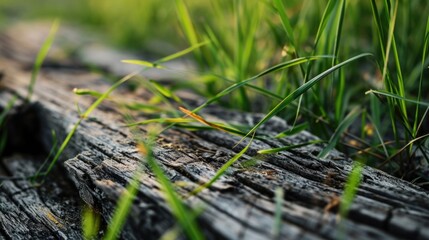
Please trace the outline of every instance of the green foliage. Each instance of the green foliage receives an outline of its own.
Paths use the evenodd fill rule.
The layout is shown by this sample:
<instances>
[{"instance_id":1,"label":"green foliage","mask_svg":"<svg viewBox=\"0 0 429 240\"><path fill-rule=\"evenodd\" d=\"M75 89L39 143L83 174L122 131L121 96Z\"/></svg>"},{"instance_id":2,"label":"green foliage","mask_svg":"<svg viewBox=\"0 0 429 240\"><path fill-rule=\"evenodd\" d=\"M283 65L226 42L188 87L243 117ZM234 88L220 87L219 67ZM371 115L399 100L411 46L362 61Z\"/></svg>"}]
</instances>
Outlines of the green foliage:
<instances>
[{"instance_id":1,"label":"green foliage","mask_svg":"<svg viewBox=\"0 0 429 240\"><path fill-rule=\"evenodd\" d=\"M96 239L99 230L101 218L99 214L96 213L93 209L88 206L85 206L83 211L82 218L82 222L83 238L87 240Z\"/></svg>"},{"instance_id":2,"label":"green foliage","mask_svg":"<svg viewBox=\"0 0 429 240\"><path fill-rule=\"evenodd\" d=\"M310 145L324 142L320 140L313 140L315 141L311 141L299 144L287 146L282 147L278 148L268 149L259 150L258 153L261 154L271 154L276 153L282 151L286 151Z\"/></svg>"},{"instance_id":3,"label":"green foliage","mask_svg":"<svg viewBox=\"0 0 429 240\"><path fill-rule=\"evenodd\" d=\"M123 226L126 222L127 217L131 209L132 203L138 191L140 182L141 171L139 168L134 174L130 182L119 198L117 205L112 218L109 225L104 240L113 240L118 238Z\"/></svg>"},{"instance_id":4,"label":"green foliage","mask_svg":"<svg viewBox=\"0 0 429 240\"><path fill-rule=\"evenodd\" d=\"M276 188L275 193L275 200L276 206L275 211L275 215L273 227L273 239L279 239L281 230L282 222L282 216L284 197L284 193L283 189L279 187L280 188Z\"/></svg>"},{"instance_id":5,"label":"green foliage","mask_svg":"<svg viewBox=\"0 0 429 240\"><path fill-rule=\"evenodd\" d=\"M363 164L358 162L355 162L351 171L347 179L347 180L341 200L340 209L339 211L342 218L345 218L347 215L351 205L356 195L362 176Z\"/></svg>"},{"instance_id":6,"label":"green foliage","mask_svg":"<svg viewBox=\"0 0 429 240\"><path fill-rule=\"evenodd\" d=\"M43 62L46 57L51 46L52 45L55 38L55 35L59 27L59 21L55 20L52 25L49 33L46 39L42 45L36 57L31 77L31 81L28 88L28 94L26 100L28 102L30 101L34 90L34 86L39 73Z\"/></svg>"}]
</instances>

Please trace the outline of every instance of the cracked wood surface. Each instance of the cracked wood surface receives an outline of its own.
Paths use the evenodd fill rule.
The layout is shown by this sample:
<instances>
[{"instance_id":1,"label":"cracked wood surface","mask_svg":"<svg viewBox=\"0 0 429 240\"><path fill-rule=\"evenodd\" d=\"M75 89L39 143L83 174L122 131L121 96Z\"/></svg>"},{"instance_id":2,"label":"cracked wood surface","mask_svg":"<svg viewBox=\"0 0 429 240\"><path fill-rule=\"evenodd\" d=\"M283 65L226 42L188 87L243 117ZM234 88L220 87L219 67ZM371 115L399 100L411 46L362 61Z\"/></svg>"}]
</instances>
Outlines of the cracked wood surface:
<instances>
[{"instance_id":1,"label":"cracked wood surface","mask_svg":"<svg viewBox=\"0 0 429 240\"><path fill-rule=\"evenodd\" d=\"M334 149L324 160L316 157L323 146L318 144L270 155L258 156L257 150L307 142L318 138L305 131L299 134L279 139L254 140L248 152L221 177L211 188L185 200L188 207L204 209L197 219L207 239L266 239L273 238L274 213L275 209L274 190L280 186L284 191L280 239L336 239L342 236L360 239L429 239L429 194L421 188L369 167L363 169L363 179L351 208L348 219L338 223L338 207L334 204L340 197L347 177L352 167L352 161ZM81 238L80 226L81 200L98 210L107 223L111 219L118 197L125 189L142 159L136 148L136 144L129 129L125 127L122 113L116 104L106 101L92 115L88 120L83 121L63 155L47 186L35 187L24 181L3 181L0 187L0 239L51 238L72 239ZM28 128L13 136L19 140L9 142L10 155L2 160L3 172L16 176L34 172L41 160L32 160L33 156L16 154L25 150L28 145L35 144L46 154L52 146L51 130L55 130L59 140L63 139L70 128L79 118L76 108L76 101L83 110L93 102L93 98L75 96L72 92L74 87L105 91L109 86L102 75L90 72L79 58L79 51L83 51L82 43L65 43L58 40L64 38L79 42L78 33L63 27L57 38L57 47L53 49L36 85L33 103L27 110L17 110L26 119L32 116L36 119ZM188 131L183 129L173 128L160 135L154 150L155 157L173 183L179 183L177 190L183 197L200 184L209 180L221 166L244 147L248 141L233 147L241 138L217 131ZM43 25L30 25L17 33L13 28L0 36L0 69L4 75L0 85L0 105L4 106L15 94L21 101L25 98L29 81L32 61L48 29ZM138 193L121 237L125 239L157 239L176 224L162 194L159 183L145 164ZM258 122L264 115L236 112L211 105L200 113L205 117L250 126ZM275 135L290 127L280 118L274 118L261 128L260 133ZM123 98L143 101L149 93L144 91L130 92L124 87L112 94ZM22 129L21 120L8 121L9 129ZM74 54L66 55L65 46ZM251 166L246 166L249 160L255 160ZM145 119L145 115L140 113L139 120ZM122 74L111 69L107 67L114 74ZM28 143L29 135L35 140ZM142 136L147 131L140 128ZM332 203L334 207L326 209Z\"/></svg>"}]
</instances>

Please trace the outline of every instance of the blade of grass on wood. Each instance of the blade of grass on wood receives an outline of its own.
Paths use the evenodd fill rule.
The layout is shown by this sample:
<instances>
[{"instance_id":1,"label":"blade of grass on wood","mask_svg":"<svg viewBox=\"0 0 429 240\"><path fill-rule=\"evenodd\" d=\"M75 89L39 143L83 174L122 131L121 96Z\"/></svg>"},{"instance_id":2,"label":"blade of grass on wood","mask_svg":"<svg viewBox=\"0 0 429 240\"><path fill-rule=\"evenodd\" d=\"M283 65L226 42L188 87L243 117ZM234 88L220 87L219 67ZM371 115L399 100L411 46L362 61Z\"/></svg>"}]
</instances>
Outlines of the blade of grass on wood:
<instances>
[{"instance_id":1,"label":"blade of grass on wood","mask_svg":"<svg viewBox=\"0 0 429 240\"><path fill-rule=\"evenodd\" d=\"M99 229L101 220L100 215L95 212L96 211L92 209L88 206L85 206L82 216L82 225L83 235L84 239L88 240L92 239L96 239Z\"/></svg>"},{"instance_id":2,"label":"blade of grass on wood","mask_svg":"<svg viewBox=\"0 0 429 240\"><path fill-rule=\"evenodd\" d=\"M338 233L337 239L346 239L345 226L345 222L344 220L347 216L350 208L356 196L357 191L361 181L362 176L363 164L359 162L355 161L353 165L352 169L347 179L340 203L339 212L341 219L341 221L338 227L337 235Z\"/></svg>"},{"instance_id":3,"label":"blade of grass on wood","mask_svg":"<svg viewBox=\"0 0 429 240\"><path fill-rule=\"evenodd\" d=\"M235 128L229 126L225 126L224 124L213 123L206 120L202 117L185 108L181 107L179 107L180 110L188 116L199 122L212 128L215 129L230 133L235 134L237 134L243 136L245 135L245 133Z\"/></svg>"},{"instance_id":4,"label":"blade of grass on wood","mask_svg":"<svg viewBox=\"0 0 429 240\"><path fill-rule=\"evenodd\" d=\"M277 187L275 190L275 212L273 230L273 239L279 239L280 237L282 222L282 214L284 198L284 192L282 188L281 187Z\"/></svg>"},{"instance_id":5,"label":"blade of grass on wood","mask_svg":"<svg viewBox=\"0 0 429 240\"><path fill-rule=\"evenodd\" d=\"M315 141L311 141L299 144L282 147L276 148L259 150L258 153L261 154L270 154L277 153L282 151L286 151L301 147L310 145L325 142L322 140L313 140Z\"/></svg>"},{"instance_id":6,"label":"blade of grass on wood","mask_svg":"<svg viewBox=\"0 0 429 240\"><path fill-rule=\"evenodd\" d=\"M197 240L204 239L204 237L200 230L192 213L188 211L182 201L179 197L175 191L173 186L169 179L166 177L163 171L156 161L151 151L152 147L152 143L150 141L146 146L146 150L150 151L147 155L147 161L152 170L161 186L165 195L165 198L173 213L176 218L186 234L190 239Z\"/></svg>"},{"instance_id":7,"label":"blade of grass on wood","mask_svg":"<svg viewBox=\"0 0 429 240\"><path fill-rule=\"evenodd\" d=\"M123 226L126 222L126 217L127 217L132 205L132 203L137 193L139 186L140 182L139 181L141 174L139 170L136 170L131 181L126 188L122 193L118 201L117 206L114 212L112 219L109 224L106 235L104 239L107 240L113 240L118 239L121 230Z\"/></svg>"},{"instance_id":8,"label":"blade of grass on wood","mask_svg":"<svg viewBox=\"0 0 429 240\"><path fill-rule=\"evenodd\" d=\"M348 177L345 187L341 200L340 209L339 211L342 218L345 218L347 215L351 205L356 195L356 193L362 177L363 164L358 162L355 162L351 171Z\"/></svg>"},{"instance_id":9,"label":"blade of grass on wood","mask_svg":"<svg viewBox=\"0 0 429 240\"><path fill-rule=\"evenodd\" d=\"M194 190L192 191L191 195L195 195L202 191L203 190L209 187L221 177L231 165L233 165L237 160L241 158L243 154L247 152L247 151L251 145L253 140L253 136L252 138L246 146L240 152L235 155L223 165L209 181L202 185L198 187Z\"/></svg>"},{"instance_id":10,"label":"blade of grass on wood","mask_svg":"<svg viewBox=\"0 0 429 240\"><path fill-rule=\"evenodd\" d=\"M140 125L145 125L153 123L185 123L194 122L196 121L192 119L178 118L153 118L155 119L150 119L142 121L140 121L132 123L125 125L128 127L132 127Z\"/></svg>"}]
</instances>

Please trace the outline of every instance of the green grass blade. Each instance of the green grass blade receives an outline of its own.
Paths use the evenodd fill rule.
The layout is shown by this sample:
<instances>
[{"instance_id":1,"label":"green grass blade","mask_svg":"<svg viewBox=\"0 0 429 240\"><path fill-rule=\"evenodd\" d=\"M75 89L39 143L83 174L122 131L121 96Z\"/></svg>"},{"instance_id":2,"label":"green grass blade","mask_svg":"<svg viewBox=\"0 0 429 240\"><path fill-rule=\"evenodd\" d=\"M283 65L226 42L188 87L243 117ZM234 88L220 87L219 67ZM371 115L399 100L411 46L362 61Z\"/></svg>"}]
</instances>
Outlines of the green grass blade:
<instances>
[{"instance_id":1,"label":"green grass blade","mask_svg":"<svg viewBox=\"0 0 429 240\"><path fill-rule=\"evenodd\" d=\"M92 209L88 206L85 206L82 216L82 224L83 236L85 240L89 240L96 239L99 229L101 221L100 216L99 214L98 214Z\"/></svg>"},{"instance_id":2,"label":"green grass blade","mask_svg":"<svg viewBox=\"0 0 429 240\"><path fill-rule=\"evenodd\" d=\"M134 72L134 73L129 74L124 77L120 80L115 83L105 92L84 112L81 117L83 119L87 118L93 111L95 109L111 94L114 90L127 81L138 74L138 72Z\"/></svg>"},{"instance_id":3,"label":"green grass blade","mask_svg":"<svg viewBox=\"0 0 429 240\"><path fill-rule=\"evenodd\" d=\"M246 146L240 152L235 155L224 164L209 181L193 190L191 194L194 195L198 194L198 193L207 188L208 188L222 176L230 166L234 164L237 160L241 158L243 154L245 154L251 145L253 140L253 137Z\"/></svg>"},{"instance_id":4,"label":"green grass blade","mask_svg":"<svg viewBox=\"0 0 429 240\"><path fill-rule=\"evenodd\" d=\"M421 101L422 96L423 82L423 76L425 65L425 60L427 56L428 46L429 48L429 16L428 16L426 24L426 28L424 37L423 52L422 51L421 67L419 81L419 85L417 97L417 101ZM419 109L420 108L416 107L414 118L418 120L419 114ZM417 134L417 125L418 121L414 121L413 132Z\"/></svg>"},{"instance_id":5,"label":"green grass blade","mask_svg":"<svg viewBox=\"0 0 429 240\"><path fill-rule=\"evenodd\" d=\"M198 35L192 22L190 15L186 6L184 2L184 0L177 0L175 1L176 5L176 9L180 24L181 24L182 28L187 39L191 45L197 45L199 41L198 40ZM197 60L201 65L202 63L202 55L201 51L198 51L194 53Z\"/></svg>"},{"instance_id":6,"label":"green grass blade","mask_svg":"<svg viewBox=\"0 0 429 240\"><path fill-rule=\"evenodd\" d=\"M335 100L335 113L336 121L338 121L344 116L348 100L345 94L346 92L346 82L345 75L343 71L340 71L338 75L339 81L339 83L337 83L337 91L338 93Z\"/></svg>"},{"instance_id":7,"label":"green grass blade","mask_svg":"<svg viewBox=\"0 0 429 240\"><path fill-rule=\"evenodd\" d=\"M16 96L13 97L13 98L9 100L6 106L3 110L0 115L0 127L2 127L7 115L13 107L18 97Z\"/></svg>"},{"instance_id":8,"label":"green grass blade","mask_svg":"<svg viewBox=\"0 0 429 240\"><path fill-rule=\"evenodd\" d=\"M133 123L127 124L127 127L132 127L140 125L145 125L153 123L185 123L194 122L196 121L192 119L180 118L154 118L156 119L151 119L137 122Z\"/></svg>"},{"instance_id":9,"label":"green grass blade","mask_svg":"<svg viewBox=\"0 0 429 240\"><path fill-rule=\"evenodd\" d=\"M259 127L270 119L290 104L294 100L302 95L314 85L324 78L328 75L345 65L364 57L372 56L372 54L364 53L351 58L328 69L302 85L286 97L278 104L259 122L249 131L244 138L253 132L255 132Z\"/></svg>"},{"instance_id":10,"label":"green grass blade","mask_svg":"<svg viewBox=\"0 0 429 240\"><path fill-rule=\"evenodd\" d=\"M208 44L209 42L210 41L206 41L199 43L197 42L192 44L190 47L178 52L167 56L156 61L156 63L160 63L159 64L167 62L183 56L202 47L203 46Z\"/></svg>"},{"instance_id":11,"label":"green grass blade","mask_svg":"<svg viewBox=\"0 0 429 240\"><path fill-rule=\"evenodd\" d=\"M270 154L277 153L282 151L286 151L301 147L310 145L325 142L321 140L313 140L315 141L311 141L299 144L293 145L277 148L269 149L259 150L258 153L261 154Z\"/></svg>"},{"instance_id":12,"label":"green grass blade","mask_svg":"<svg viewBox=\"0 0 429 240\"><path fill-rule=\"evenodd\" d=\"M152 68L154 68L163 69L164 67L160 65L155 62L151 62L143 60L121 60L121 62L129 64L138 65L145 67Z\"/></svg>"},{"instance_id":13,"label":"green grass blade","mask_svg":"<svg viewBox=\"0 0 429 240\"><path fill-rule=\"evenodd\" d=\"M10 112L14 105L17 99L17 97L15 94L7 103L7 104L3 110L0 114L0 128L2 131L0 138L0 156L2 156L3 152L5 149L7 141L7 132L8 130L6 126L4 126L5 120L7 116L8 113Z\"/></svg>"},{"instance_id":14,"label":"green grass blade","mask_svg":"<svg viewBox=\"0 0 429 240\"><path fill-rule=\"evenodd\" d=\"M358 162L355 162L353 166L352 170L349 175L345 187L341 200L340 209L340 216L344 219L347 215L351 205L356 195L358 188L359 185L361 181L362 177L363 164Z\"/></svg>"},{"instance_id":15,"label":"green grass blade","mask_svg":"<svg viewBox=\"0 0 429 240\"><path fill-rule=\"evenodd\" d=\"M385 50L387 49L385 45L384 41L386 38L386 34L385 29L383 26L383 22L378 9L377 5L376 0L371 0L371 5L372 13L374 20L375 24L376 22L378 40L380 47L381 55L381 63L384 63L386 60L386 55Z\"/></svg>"},{"instance_id":16,"label":"green grass blade","mask_svg":"<svg viewBox=\"0 0 429 240\"><path fill-rule=\"evenodd\" d=\"M397 48L394 32L396 24L396 20L399 2L400 1L395 1L395 4L390 15L391 17L389 24L389 31L387 48L386 53L386 59L388 58L389 54L388 54L390 46L392 47L394 59L397 75L397 89L396 93L405 98L405 86L403 78L402 70L400 61ZM404 120L404 124L409 128L408 114L407 111L406 106L404 101L399 101L398 105L401 110ZM387 67L387 60L385 62L385 67ZM385 73L385 69L383 69L383 74ZM394 85L393 83L390 85Z\"/></svg>"},{"instance_id":17,"label":"green grass blade","mask_svg":"<svg viewBox=\"0 0 429 240\"><path fill-rule=\"evenodd\" d=\"M353 165L352 169L347 179L341 199L339 210L340 218L341 216L341 221L338 227L339 229L337 239L344 239L346 238L344 226L345 223L344 220L347 216L350 208L356 196L362 177L363 164L359 162L355 161Z\"/></svg>"},{"instance_id":18,"label":"green grass blade","mask_svg":"<svg viewBox=\"0 0 429 240\"><path fill-rule=\"evenodd\" d=\"M335 147L344 131L351 125L361 112L361 110L357 107L356 107L348 114L338 126L333 134L330 139L328 144L318 155L318 157L323 158Z\"/></svg>"},{"instance_id":19,"label":"green grass blade","mask_svg":"<svg viewBox=\"0 0 429 240\"><path fill-rule=\"evenodd\" d=\"M151 151L152 147L151 148L152 143L146 143L146 148L149 152L147 156L147 161L152 170L161 186L165 194L165 198L173 213L177 220L184 230L186 234L189 239L197 240L204 239L203 235L199 229L193 214L188 211L175 191L173 186L170 181L165 175L163 171L154 158Z\"/></svg>"},{"instance_id":20,"label":"green grass blade","mask_svg":"<svg viewBox=\"0 0 429 240\"><path fill-rule=\"evenodd\" d=\"M284 137L293 135L298 133L308 128L309 125L308 122L305 122L298 125L296 125L291 129L285 130L287 131L282 132L275 136L275 138L282 138Z\"/></svg>"},{"instance_id":21,"label":"green grass blade","mask_svg":"<svg viewBox=\"0 0 429 240\"><path fill-rule=\"evenodd\" d=\"M171 99L180 104L183 105L183 103L181 99L172 91L164 86L153 80L148 81L153 85L156 90L160 92L160 93L166 97Z\"/></svg>"},{"instance_id":22,"label":"green grass blade","mask_svg":"<svg viewBox=\"0 0 429 240\"><path fill-rule=\"evenodd\" d=\"M236 20L236 36L235 55L235 77L237 82L241 82L248 77L250 70L249 68L252 63L252 58L255 54L255 36L257 33L260 21L260 15L258 3L249 8L247 2L243 2L238 0L234 0ZM239 88L239 99L240 109L247 111L251 111L251 103L245 88Z\"/></svg>"},{"instance_id":23,"label":"green grass blade","mask_svg":"<svg viewBox=\"0 0 429 240\"><path fill-rule=\"evenodd\" d=\"M216 123L210 122L206 120L202 117L185 108L181 107L178 108L182 111L182 112L186 114L187 117L190 117L196 121L197 121L211 128L234 134L237 134L243 136L244 132L240 131L240 130L221 123Z\"/></svg>"},{"instance_id":24,"label":"green grass blade","mask_svg":"<svg viewBox=\"0 0 429 240\"><path fill-rule=\"evenodd\" d=\"M275 212L273 230L273 239L280 239L281 228L282 224L282 216L284 197L284 192L282 188L281 187L277 187L275 190Z\"/></svg>"},{"instance_id":25,"label":"green grass blade","mask_svg":"<svg viewBox=\"0 0 429 240\"><path fill-rule=\"evenodd\" d=\"M26 98L26 102L29 102L31 99L38 74L39 74L42 64L48 53L51 46L52 46L55 36L55 35L58 30L59 26L59 22L58 20L54 20L49 33L47 37L39 51L36 57L31 76L31 80L30 84L28 88L28 94Z\"/></svg>"},{"instance_id":26,"label":"green grass blade","mask_svg":"<svg viewBox=\"0 0 429 240\"><path fill-rule=\"evenodd\" d=\"M299 49L296 49L295 39L292 27L289 20L288 16L287 16L285 11L285 7L283 3L283 0L274 0L273 3L279 15L284 29L288 39L290 42L293 48L297 51ZM297 56L299 56L299 55L297 52Z\"/></svg>"},{"instance_id":27,"label":"green grass blade","mask_svg":"<svg viewBox=\"0 0 429 240\"><path fill-rule=\"evenodd\" d=\"M45 176L50 173L50 172L53 168L58 160L62 153L65 149L70 141L72 137L76 131L82 120L83 119L79 119L75 124L64 140L60 147L56 153L53 159L50 163L46 171L41 174L40 175ZM38 172L41 172L42 169L39 169ZM39 175L38 173L35 177L38 177Z\"/></svg>"},{"instance_id":28,"label":"green grass blade","mask_svg":"<svg viewBox=\"0 0 429 240\"><path fill-rule=\"evenodd\" d=\"M318 46L323 33L326 31L326 26L330 20L333 11L335 7L336 1L330 0L329 0L324 10L321 21L320 21L314 42L313 47L313 54L315 53ZM304 84L308 82L312 68L312 61L307 64L306 70L301 69L304 77L303 82ZM294 122L296 122L298 118L300 113L304 95L300 95L299 98L295 116L295 118ZM326 116L325 110L323 109L322 104L317 104L320 106L319 109L323 116ZM316 97L316 101L319 102L318 97ZM334 59L337 56L333 56Z\"/></svg>"},{"instance_id":29,"label":"green grass blade","mask_svg":"<svg viewBox=\"0 0 429 240\"><path fill-rule=\"evenodd\" d=\"M368 115L369 120L373 123L375 132L376 132L377 138L378 138L380 143L382 147L386 158L389 158L389 153L387 149L386 145L383 140L382 136L379 129L380 125L381 124L377 123L377 120L372 120L374 119L369 116Z\"/></svg>"},{"instance_id":30,"label":"green grass blade","mask_svg":"<svg viewBox=\"0 0 429 240\"><path fill-rule=\"evenodd\" d=\"M401 96L393 93L382 91L374 90L370 90L365 93L366 94L373 94L385 96L391 98L397 99L406 102L413 103L418 105L423 106L429 107L429 103L428 102L424 102L407 98Z\"/></svg>"},{"instance_id":31,"label":"green grass blade","mask_svg":"<svg viewBox=\"0 0 429 240\"><path fill-rule=\"evenodd\" d=\"M317 31L315 39L314 47L315 49L319 42L319 41L326 26L327 25L333 10L334 10L336 1L332 0L329 0L325 9Z\"/></svg>"},{"instance_id":32,"label":"green grass blade","mask_svg":"<svg viewBox=\"0 0 429 240\"><path fill-rule=\"evenodd\" d=\"M126 219L131 208L134 199L138 191L140 182L139 181L141 173L137 170L134 175L131 181L126 188L122 193L119 199L111 221L108 227L107 232L104 239L107 240L114 240L118 238L121 230L123 226L126 222Z\"/></svg>"},{"instance_id":33,"label":"green grass blade","mask_svg":"<svg viewBox=\"0 0 429 240\"><path fill-rule=\"evenodd\" d=\"M163 112L168 112L168 110L160 106L156 106L152 104L146 104L135 102L133 103L127 103L126 102L125 107L131 110L140 111L147 111L156 112L160 112L165 111Z\"/></svg>"},{"instance_id":34,"label":"green grass blade","mask_svg":"<svg viewBox=\"0 0 429 240\"><path fill-rule=\"evenodd\" d=\"M153 68L164 69L165 67L161 65L160 64L176 59L185 55L209 43L208 41L200 43L197 43L185 49L167 56L163 58L157 60L153 62L151 62L143 60L121 60L121 62L131 64L138 65L149 68Z\"/></svg>"},{"instance_id":35,"label":"green grass blade","mask_svg":"<svg viewBox=\"0 0 429 240\"><path fill-rule=\"evenodd\" d=\"M94 97L98 97L97 98L102 96L102 92L101 94L100 92L88 89L80 89L77 88L73 89L73 92L77 95L89 95Z\"/></svg>"},{"instance_id":36,"label":"green grass blade","mask_svg":"<svg viewBox=\"0 0 429 240\"><path fill-rule=\"evenodd\" d=\"M411 146L416 142L423 140L424 140L429 137L429 133L420 136L410 141L400 149L395 152L394 154L389 157L387 161L388 161L396 157L407 148L410 146Z\"/></svg>"},{"instance_id":37,"label":"green grass blade","mask_svg":"<svg viewBox=\"0 0 429 240\"><path fill-rule=\"evenodd\" d=\"M300 51L299 47L297 47L293 30L292 26L286 13L285 7L283 3L283 0L274 0L273 4L275 9L280 17L282 24L283 28L285 31L286 35L289 40L292 49L296 56L296 57L300 57ZM302 65L300 65L300 68L302 76L306 76L305 71ZM299 104L297 111L297 116L299 113L300 105Z\"/></svg>"},{"instance_id":38,"label":"green grass blade","mask_svg":"<svg viewBox=\"0 0 429 240\"><path fill-rule=\"evenodd\" d=\"M54 154L58 151L58 140L56 134L57 133L53 130L51 131L52 139L52 146L47 157L46 157L44 161L40 166L38 170L30 179L33 181L35 181L37 177L38 177L41 175L41 171L45 168L46 165Z\"/></svg>"},{"instance_id":39,"label":"green grass blade","mask_svg":"<svg viewBox=\"0 0 429 240\"><path fill-rule=\"evenodd\" d=\"M198 39L196 31L192 23L192 21L190 15L186 6L183 0L176 0L176 9L179 19L180 22L184 30L185 34L188 39L189 42L193 45L197 43Z\"/></svg>"},{"instance_id":40,"label":"green grass blade","mask_svg":"<svg viewBox=\"0 0 429 240\"><path fill-rule=\"evenodd\" d=\"M294 66L310 61L311 61L322 58L326 58L328 56L315 56L311 57L303 57L284 62L269 68L254 76L250 78L240 82L232 85L222 91L212 98L208 100L203 104L194 110L193 112L196 112L203 108L209 104L218 100L222 97L243 86L249 83L250 82L268 74L275 72Z\"/></svg>"},{"instance_id":41,"label":"green grass blade","mask_svg":"<svg viewBox=\"0 0 429 240\"><path fill-rule=\"evenodd\" d=\"M338 8L338 13L337 11L338 19L337 28L336 28L334 40L334 45L333 50L334 48L333 56L335 56L334 60L333 58L332 60L332 64L333 66L336 62L338 58L339 48L340 46L342 29L344 18L345 9L346 5L345 0L340 0L342 1L339 1L340 6Z\"/></svg>"},{"instance_id":42,"label":"green grass blade","mask_svg":"<svg viewBox=\"0 0 429 240\"><path fill-rule=\"evenodd\" d=\"M345 0L343 0L337 3L341 5L338 8L337 17L338 15L338 20L337 27L335 32L334 43L333 50L334 48L333 56L335 56L336 57L332 59L332 66L336 64L338 62L339 56L339 50L341 39L342 28L343 24L346 5L346 4ZM338 93L335 100L335 112L336 120L338 121L342 118L344 106L346 103L344 96L345 92L345 78L344 74L341 70L338 74L338 89L337 91Z\"/></svg>"}]
</instances>

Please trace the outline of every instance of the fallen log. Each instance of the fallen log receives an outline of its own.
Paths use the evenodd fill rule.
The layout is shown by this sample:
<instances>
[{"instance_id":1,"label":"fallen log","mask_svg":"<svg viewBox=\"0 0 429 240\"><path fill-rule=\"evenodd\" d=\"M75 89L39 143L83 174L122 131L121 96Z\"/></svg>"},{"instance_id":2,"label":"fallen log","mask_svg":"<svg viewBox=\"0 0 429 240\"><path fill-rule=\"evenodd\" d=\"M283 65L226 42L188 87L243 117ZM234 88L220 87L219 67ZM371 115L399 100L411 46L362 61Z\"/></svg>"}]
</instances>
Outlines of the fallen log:
<instances>
[{"instance_id":1,"label":"fallen log","mask_svg":"<svg viewBox=\"0 0 429 240\"><path fill-rule=\"evenodd\" d=\"M339 221L338 207L346 180L354 162L334 149L323 159L315 157L325 146L316 144L274 154L261 156L257 154L258 150L308 142L318 138L305 131L298 134L278 139L255 139L246 153L211 187L196 195L183 199L189 208L202 210L197 222L207 239L303 239L336 239L342 237L364 239L429 239L429 193L423 189L370 167L364 167L362 181L347 218ZM36 186L25 180L3 180L0 186L0 239L53 238L74 239L83 237L80 228L82 200L100 213L105 221L99 234L101 238L109 225L119 197L124 191L143 158L136 149L135 135L127 128L120 107L106 100L88 119L82 122L60 159L54 172L49 175L44 185ZM31 25L18 33L32 36L28 42L13 30L5 31L0 37L0 71L4 74L0 84L0 105L4 108L14 96L18 96L17 107L10 112L6 122L8 144L2 162L2 171L10 176L28 176L42 164L43 157L54 145L52 130L61 142L80 117L76 109L76 103L84 110L95 100L90 97L80 97L73 94L73 88L87 88L103 92L109 87L104 75L92 72L76 57L66 56L60 44L53 52L45 65L37 83L31 105L24 104L30 77L31 62L49 28ZM212 178L222 165L247 145L248 139L235 146L241 138L219 131L210 130L190 131L179 128L171 128L160 135L153 150L156 159L172 182L177 183L176 190L182 196L187 196L196 187ZM137 195L121 235L122 239L157 239L177 225L158 181L148 166L144 164ZM217 106L209 106L200 112L205 118L252 126L264 115L227 110ZM282 119L274 118L261 128L260 133L275 135L290 128ZM277 237L273 230L276 208L275 191L278 187L284 191L284 198L281 204L281 227ZM122 87L112 96L143 101L150 93L145 91L134 92ZM83 34L64 28L57 39L70 38ZM147 130L140 126L140 132L144 138ZM149 117L142 113L139 120Z\"/></svg>"}]
</instances>

